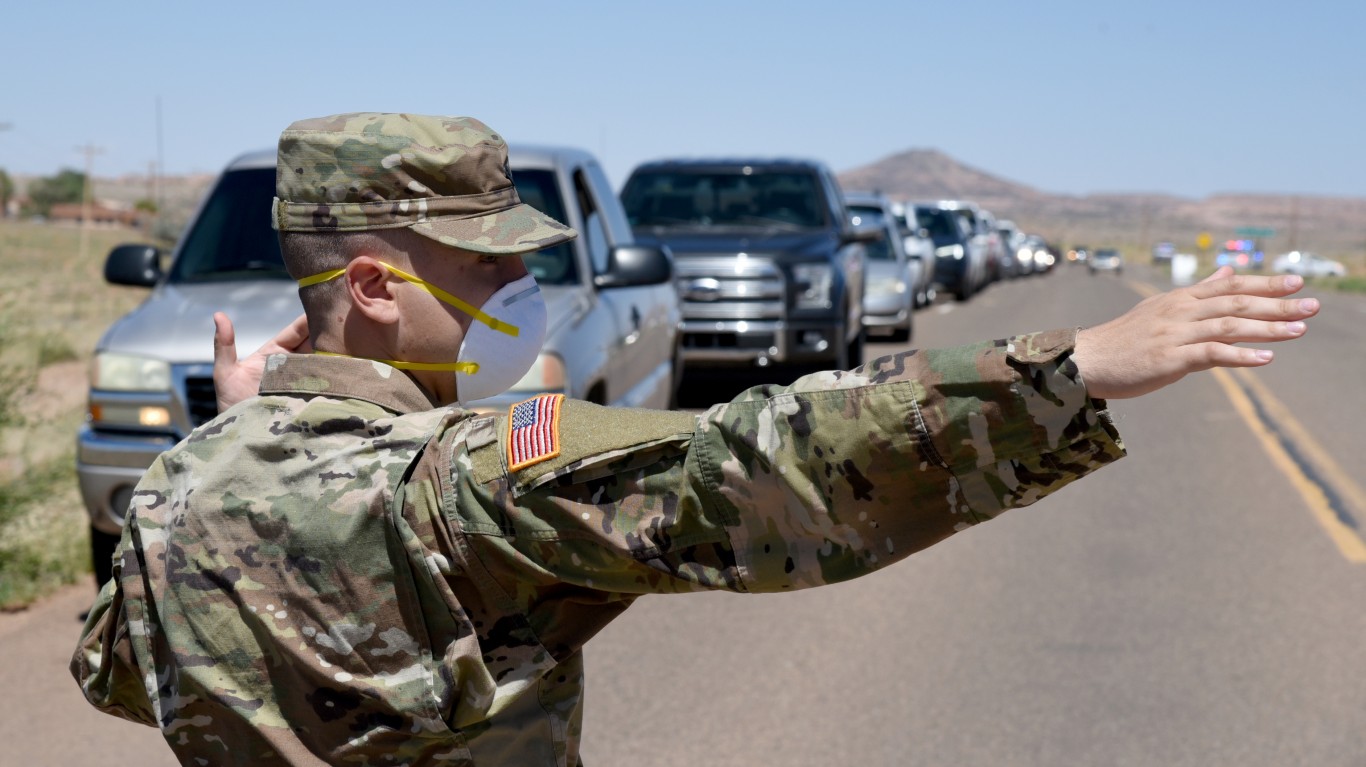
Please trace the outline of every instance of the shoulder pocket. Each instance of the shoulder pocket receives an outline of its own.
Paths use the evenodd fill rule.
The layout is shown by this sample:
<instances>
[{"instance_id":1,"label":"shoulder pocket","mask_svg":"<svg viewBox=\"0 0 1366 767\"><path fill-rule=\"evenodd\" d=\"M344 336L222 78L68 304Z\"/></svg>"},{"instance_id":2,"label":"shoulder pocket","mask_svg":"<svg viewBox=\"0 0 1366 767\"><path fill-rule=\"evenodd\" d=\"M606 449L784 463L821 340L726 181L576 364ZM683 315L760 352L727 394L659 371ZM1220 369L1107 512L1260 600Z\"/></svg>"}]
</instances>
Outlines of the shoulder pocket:
<instances>
[{"instance_id":1,"label":"shoulder pocket","mask_svg":"<svg viewBox=\"0 0 1366 767\"><path fill-rule=\"evenodd\" d=\"M517 446L513 441L527 437L518 430L526 429L526 417L516 419L517 406L496 419L497 450L492 442L472 451L476 482L485 482L505 474L515 496L562 477L573 476L575 481L584 481L656 462L660 456L660 450L677 449L691 440L696 423L696 415L678 412L605 407L575 400L562 400L559 405L552 435L553 443L529 449ZM540 449L554 454L535 455Z\"/></svg>"}]
</instances>

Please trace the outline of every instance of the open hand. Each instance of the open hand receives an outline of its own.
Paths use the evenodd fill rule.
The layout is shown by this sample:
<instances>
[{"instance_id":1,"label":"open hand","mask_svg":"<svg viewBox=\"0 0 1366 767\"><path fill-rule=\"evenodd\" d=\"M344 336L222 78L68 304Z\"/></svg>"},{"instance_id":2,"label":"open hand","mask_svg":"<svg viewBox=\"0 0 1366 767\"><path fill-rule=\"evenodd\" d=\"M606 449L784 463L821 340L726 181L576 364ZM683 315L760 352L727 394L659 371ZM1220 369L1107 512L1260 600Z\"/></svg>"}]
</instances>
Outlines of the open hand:
<instances>
[{"instance_id":1,"label":"open hand","mask_svg":"<svg viewBox=\"0 0 1366 767\"><path fill-rule=\"evenodd\" d=\"M215 328L214 343L214 365L213 378L218 408L220 413L237 403L257 394L267 357L278 353L308 353L312 351L306 317L301 315L248 357L238 360L235 344L235 331L229 318L223 312L215 312L214 317Z\"/></svg>"},{"instance_id":2,"label":"open hand","mask_svg":"<svg viewBox=\"0 0 1366 767\"><path fill-rule=\"evenodd\" d=\"M1079 331L1073 356L1090 396L1103 399L1137 397L1176 382L1189 373L1216 367L1255 367L1267 364L1274 358L1272 350L1234 346L1238 342L1261 344L1298 338L1306 332L1304 320L1316 314L1320 309L1317 299L1283 299L1303 287L1303 278L1291 275L1269 277L1234 274L1232 269L1224 266L1200 283L1147 298L1116 320Z\"/></svg>"}]
</instances>

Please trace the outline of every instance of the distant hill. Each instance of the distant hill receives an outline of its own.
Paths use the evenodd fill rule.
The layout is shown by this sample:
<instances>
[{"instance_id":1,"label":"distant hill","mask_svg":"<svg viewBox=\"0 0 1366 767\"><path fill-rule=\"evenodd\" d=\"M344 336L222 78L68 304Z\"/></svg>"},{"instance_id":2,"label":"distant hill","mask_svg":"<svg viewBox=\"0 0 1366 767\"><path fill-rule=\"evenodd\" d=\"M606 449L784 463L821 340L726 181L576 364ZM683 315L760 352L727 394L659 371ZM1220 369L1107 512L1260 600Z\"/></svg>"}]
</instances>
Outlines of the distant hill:
<instances>
[{"instance_id":1,"label":"distant hill","mask_svg":"<svg viewBox=\"0 0 1366 767\"><path fill-rule=\"evenodd\" d=\"M844 189L878 191L900 201L948 199L972 200L1001 218L1007 218L1062 245L1072 244L1145 246L1161 240L1171 240L1184 250L1192 250L1200 232L1208 232L1218 241L1234 237L1234 229L1246 226L1275 229L1276 235L1262 242L1267 252L1281 252L1295 247L1316 250L1334 256L1366 259L1366 198L1246 194L1218 194L1200 200L1160 194L1097 194L1080 196L1053 194L973 168L935 149L910 149L838 175Z\"/></svg>"}]
</instances>

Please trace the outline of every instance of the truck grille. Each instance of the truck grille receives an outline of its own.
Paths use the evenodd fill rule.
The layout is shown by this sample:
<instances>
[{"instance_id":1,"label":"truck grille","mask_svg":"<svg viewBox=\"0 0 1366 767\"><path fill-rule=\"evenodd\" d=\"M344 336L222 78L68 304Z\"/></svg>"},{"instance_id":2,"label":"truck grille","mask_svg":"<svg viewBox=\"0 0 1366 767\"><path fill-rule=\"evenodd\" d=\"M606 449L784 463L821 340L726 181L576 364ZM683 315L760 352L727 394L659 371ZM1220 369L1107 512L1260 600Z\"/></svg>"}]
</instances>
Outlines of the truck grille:
<instances>
[{"instance_id":1,"label":"truck grille","mask_svg":"<svg viewBox=\"0 0 1366 767\"><path fill-rule=\"evenodd\" d=\"M776 320L784 317L786 289L785 279L780 269L768 259L737 255L682 256L676 260L676 281L682 301L682 312L685 319L736 320Z\"/></svg>"},{"instance_id":2,"label":"truck grille","mask_svg":"<svg viewBox=\"0 0 1366 767\"><path fill-rule=\"evenodd\" d=\"M186 408L192 426L197 427L217 416L217 410L216 395L211 376L190 376L185 378Z\"/></svg>"}]
</instances>

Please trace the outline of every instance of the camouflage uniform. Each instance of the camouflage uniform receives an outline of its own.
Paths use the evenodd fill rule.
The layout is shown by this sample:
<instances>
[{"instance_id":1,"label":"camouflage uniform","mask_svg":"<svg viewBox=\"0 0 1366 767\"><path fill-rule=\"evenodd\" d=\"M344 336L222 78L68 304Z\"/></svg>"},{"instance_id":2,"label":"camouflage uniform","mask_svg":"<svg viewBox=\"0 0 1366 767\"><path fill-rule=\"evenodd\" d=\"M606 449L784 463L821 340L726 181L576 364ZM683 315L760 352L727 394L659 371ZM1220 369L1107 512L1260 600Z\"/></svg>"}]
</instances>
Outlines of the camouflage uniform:
<instances>
[{"instance_id":1,"label":"camouflage uniform","mask_svg":"<svg viewBox=\"0 0 1366 767\"><path fill-rule=\"evenodd\" d=\"M183 764L212 765L575 765L579 763L584 644L641 594L698 591L774 592L837 582L874 571L1006 509L1026 505L1124 454L1101 403L1089 399L1072 360L1073 331L1055 331L942 351L909 352L876 360L857 370L810 375L787 387L759 387L702 414L608 409L547 394L496 416L434 405L410 377L384 363L345 357L271 356L257 397L238 404L158 458L135 491L112 575L89 617L71 668L88 700L104 711L159 728ZM366 113L300 121L281 136L274 222L283 231L339 231L406 226L438 242L487 253L522 253L575 235L516 200L502 139L476 120ZM539 428L528 454L526 424Z\"/></svg>"},{"instance_id":2,"label":"camouflage uniform","mask_svg":"<svg viewBox=\"0 0 1366 767\"><path fill-rule=\"evenodd\" d=\"M325 764L577 765L583 681L581 646L640 595L713 589L767 593L837 582L871 572L1009 508L1026 505L1124 454L1101 404L1089 400L1069 357L1074 333L1055 331L965 347L886 356L852 372L809 375L788 387L758 387L699 416L562 403L560 455L513 472L508 466L509 417L432 406L407 376L376 362L308 356L273 356L259 396L224 413L156 461L135 495L114 577L92 612L72 668L90 702L109 712L160 728L184 764Z\"/></svg>"}]
</instances>

